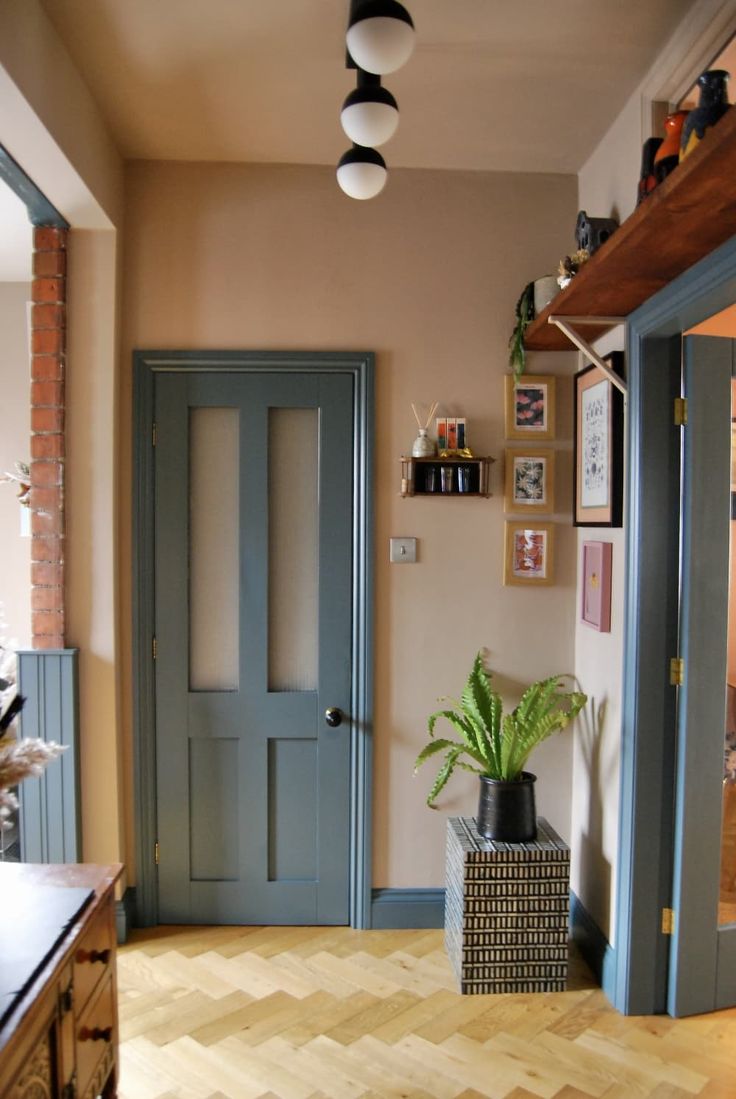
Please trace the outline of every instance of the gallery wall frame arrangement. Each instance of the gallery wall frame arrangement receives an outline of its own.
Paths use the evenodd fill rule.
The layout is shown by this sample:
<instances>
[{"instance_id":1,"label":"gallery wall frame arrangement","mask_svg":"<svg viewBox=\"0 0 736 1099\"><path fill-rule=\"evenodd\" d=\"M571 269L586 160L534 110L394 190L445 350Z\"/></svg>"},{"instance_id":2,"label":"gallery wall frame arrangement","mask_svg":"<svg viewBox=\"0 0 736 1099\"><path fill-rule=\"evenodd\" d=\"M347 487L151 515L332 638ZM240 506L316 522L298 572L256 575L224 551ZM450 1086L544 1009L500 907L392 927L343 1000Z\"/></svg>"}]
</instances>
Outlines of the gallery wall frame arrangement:
<instances>
[{"instance_id":1,"label":"gallery wall frame arrangement","mask_svg":"<svg viewBox=\"0 0 736 1099\"><path fill-rule=\"evenodd\" d=\"M581 591L581 622L599 632L610 632L611 626L612 551L612 543L600 541L585 541L582 545L582 554L581 571L582 576Z\"/></svg>"},{"instance_id":2,"label":"gallery wall frame arrangement","mask_svg":"<svg viewBox=\"0 0 736 1099\"><path fill-rule=\"evenodd\" d=\"M622 527L623 509L624 405L624 396L604 374L598 366L590 365L574 375L574 401L573 526ZM605 357L615 373L624 377L624 352L613 352Z\"/></svg>"},{"instance_id":3,"label":"gallery wall frame arrangement","mask_svg":"<svg viewBox=\"0 0 736 1099\"><path fill-rule=\"evenodd\" d=\"M505 450L505 481L504 512L509 513L552 514L554 510L555 453L552 448L512 447Z\"/></svg>"},{"instance_id":4,"label":"gallery wall frame arrangement","mask_svg":"<svg viewBox=\"0 0 736 1099\"><path fill-rule=\"evenodd\" d=\"M554 583L554 524L550 522L516 521L510 520L505 523L504 585L546 586Z\"/></svg>"},{"instance_id":5,"label":"gallery wall frame arrangement","mask_svg":"<svg viewBox=\"0 0 736 1099\"><path fill-rule=\"evenodd\" d=\"M507 439L531 441L547 441L555 438L555 402L556 380L555 376L523 374L518 380L512 375L505 376L505 434Z\"/></svg>"}]
</instances>

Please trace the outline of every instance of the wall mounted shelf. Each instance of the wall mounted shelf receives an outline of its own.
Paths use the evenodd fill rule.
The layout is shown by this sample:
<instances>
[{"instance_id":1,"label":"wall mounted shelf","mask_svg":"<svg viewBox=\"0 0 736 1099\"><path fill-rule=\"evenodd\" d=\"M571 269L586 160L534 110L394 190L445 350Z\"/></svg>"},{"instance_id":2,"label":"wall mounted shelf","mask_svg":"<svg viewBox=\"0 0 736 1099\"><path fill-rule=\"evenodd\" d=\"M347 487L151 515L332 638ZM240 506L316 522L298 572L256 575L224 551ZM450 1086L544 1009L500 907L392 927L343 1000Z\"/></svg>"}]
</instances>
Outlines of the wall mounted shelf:
<instances>
[{"instance_id":1,"label":"wall mounted shelf","mask_svg":"<svg viewBox=\"0 0 736 1099\"><path fill-rule=\"evenodd\" d=\"M571 344L565 333L548 320L551 315L563 319L568 316L577 318L576 331L586 340L594 340L606 330L605 326L583 324L582 317L623 318L692 265L736 234L736 205L732 183L736 175L736 107L707 132L701 144L640 205L578 273L527 328L524 343L528 350L571 350Z\"/></svg>"},{"instance_id":2,"label":"wall mounted shelf","mask_svg":"<svg viewBox=\"0 0 736 1099\"><path fill-rule=\"evenodd\" d=\"M478 457L468 458L463 456L418 458L403 456L401 460L402 469L401 480L401 496L432 496L440 498L459 497L487 497L491 495L489 490L490 468L495 459L488 457ZM467 471L467 488L461 488L464 467ZM450 471L445 477L445 484L450 486L443 489L443 468Z\"/></svg>"}]
</instances>

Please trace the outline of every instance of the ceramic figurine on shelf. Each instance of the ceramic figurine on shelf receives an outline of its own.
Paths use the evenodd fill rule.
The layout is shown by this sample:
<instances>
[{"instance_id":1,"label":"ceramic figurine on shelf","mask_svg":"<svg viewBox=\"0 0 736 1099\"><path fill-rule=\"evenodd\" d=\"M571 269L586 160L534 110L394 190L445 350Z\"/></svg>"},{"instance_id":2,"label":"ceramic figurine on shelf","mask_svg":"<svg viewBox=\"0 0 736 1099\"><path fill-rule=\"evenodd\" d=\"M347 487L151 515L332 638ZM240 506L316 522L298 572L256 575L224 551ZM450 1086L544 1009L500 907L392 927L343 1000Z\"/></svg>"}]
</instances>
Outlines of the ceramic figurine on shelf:
<instances>
[{"instance_id":1,"label":"ceramic figurine on shelf","mask_svg":"<svg viewBox=\"0 0 736 1099\"><path fill-rule=\"evenodd\" d=\"M609 238L618 227L618 220L614 218L590 218L585 210L581 210L578 215L576 226L575 235L578 250L587 252L589 256L593 255Z\"/></svg>"},{"instance_id":2,"label":"ceramic figurine on shelf","mask_svg":"<svg viewBox=\"0 0 736 1099\"><path fill-rule=\"evenodd\" d=\"M684 110L678 110L667 115L664 125L665 129L665 137L658 149L654 158L654 169L657 183L661 183L679 163L680 155L680 144L683 125L689 113Z\"/></svg>"},{"instance_id":3,"label":"ceramic figurine on shelf","mask_svg":"<svg viewBox=\"0 0 736 1099\"><path fill-rule=\"evenodd\" d=\"M411 405L413 413L419 429L417 437L412 446L412 457L434 457L437 453L437 447L435 441L428 436L428 427L438 407L438 402L434 402L424 423L420 419L418 412L414 404Z\"/></svg>"},{"instance_id":4,"label":"ceramic figurine on shelf","mask_svg":"<svg viewBox=\"0 0 736 1099\"><path fill-rule=\"evenodd\" d=\"M651 137L643 144L640 176L637 193L637 206L652 192L658 183L654 168L654 159L664 140L659 137Z\"/></svg>"},{"instance_id":5,"label":"ceramic figurine on shelf","mask_svg":"<svg viewBox=\"0 0 736 1099\"><path fill-rule=\"evenodd\" d=\"M726 71L717 69L704 72L698 78L697 83L700 89L699 105L689 112L682 129L680 148L680 160L685 159L701 141L707 129L715 125L728 110L730 106L728 99L727 86L730 74Z\"/></svg>"}]
</instances>

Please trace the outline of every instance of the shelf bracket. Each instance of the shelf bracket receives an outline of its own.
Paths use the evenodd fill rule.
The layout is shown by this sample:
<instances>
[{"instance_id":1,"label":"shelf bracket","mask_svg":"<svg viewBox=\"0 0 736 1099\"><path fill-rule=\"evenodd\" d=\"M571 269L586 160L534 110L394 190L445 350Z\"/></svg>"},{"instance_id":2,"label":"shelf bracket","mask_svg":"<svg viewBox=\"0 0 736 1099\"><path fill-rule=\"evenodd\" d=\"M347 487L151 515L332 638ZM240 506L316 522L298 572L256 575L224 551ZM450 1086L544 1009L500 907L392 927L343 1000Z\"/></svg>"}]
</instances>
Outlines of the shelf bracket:
<instances>
[{"instance_id":1,"label":"shelf bracket","mask_svg":"<svg viewBox=\"0 0 736 1099\"><path fill-rule=\"evenodd\" d=\"M548 323L556 325L590 362L597 366L611 382L626 396L627 392L627 383L613 371L610 366L572 326L583 324L610 327L625 323L625 317L580 317L568 316L562 317L551 314L548 319Z\"/></svg>"}]
</instances>

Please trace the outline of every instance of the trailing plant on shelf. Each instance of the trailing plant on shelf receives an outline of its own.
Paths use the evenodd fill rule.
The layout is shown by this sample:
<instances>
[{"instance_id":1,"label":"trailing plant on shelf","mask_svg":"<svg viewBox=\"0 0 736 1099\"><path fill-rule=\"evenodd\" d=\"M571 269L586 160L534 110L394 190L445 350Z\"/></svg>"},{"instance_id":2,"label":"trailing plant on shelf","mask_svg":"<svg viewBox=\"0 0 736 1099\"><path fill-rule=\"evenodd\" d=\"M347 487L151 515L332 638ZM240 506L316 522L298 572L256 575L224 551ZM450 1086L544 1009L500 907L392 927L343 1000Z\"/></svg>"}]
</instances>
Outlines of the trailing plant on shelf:
<instances>
[{"instance_id":1,"label":"trailing plant on shelf","mask_svg":"<svg viewBox=\"0 0 736 1099\"><path fill-rule=\"evenodd\" d=\"M509 343L509 364L517 381L525 368L525 358L524 337L526 329L535 316L534 295L534 282L526 285L517 302L515 310L516 322Z\"/></svg>"},{"instance_id":2,"label":"trailing plant on shelf","mask_svg":"<svg viewBox=\"0 0 736 1099\"><path fill-rule=\"evenodd\" d=\"M473 772L486 779L508 783L520 780L529 756L535 747L570 724L587 703L587 696L581 691L563 689L565 677L555 676L538 681L527 688L518 705L504 716L502 699L491 685L491 675L485 668L482 653L478 652L461 697L452 708L438 710L428 718L429 741L416 758L415 771L430 758L443 754L444 759L426 800L431 808L457 767ZM457 738L435 738L435 725L440 718L445 718L456 732Z\"/></svg>"}]
</instances>

